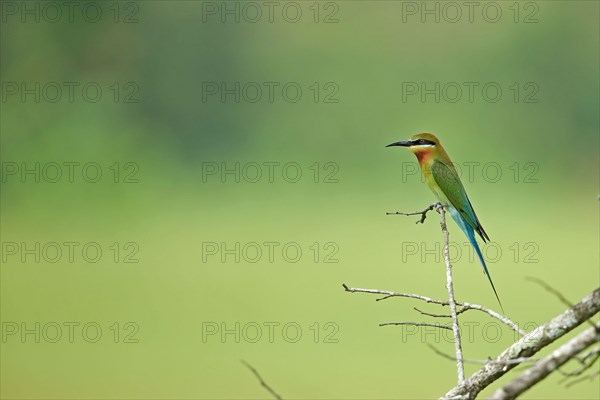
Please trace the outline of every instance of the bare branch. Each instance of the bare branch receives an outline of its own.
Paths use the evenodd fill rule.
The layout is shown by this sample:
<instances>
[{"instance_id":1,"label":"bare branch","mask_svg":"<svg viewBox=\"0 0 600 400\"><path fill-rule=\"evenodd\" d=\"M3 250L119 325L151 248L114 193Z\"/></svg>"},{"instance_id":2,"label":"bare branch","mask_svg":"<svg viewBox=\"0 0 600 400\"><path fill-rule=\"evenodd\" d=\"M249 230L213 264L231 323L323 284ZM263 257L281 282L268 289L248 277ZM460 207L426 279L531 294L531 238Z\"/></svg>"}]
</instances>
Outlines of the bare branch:
<instances>
[{"instance_id":1,"label":"bare branch","mask_svg":"<svg viewBox=\"0 0 600 400\"><path fill-rule=\"evenodd\" d=\"M429 297L416 294L403 293L384 290L374 289L355 288L349 287L345 284L342 284L343 288L348 292L354 293L355 292L377 294L381 295L385 295L385 297L377 299L377 301L385 300L385 299L393 297L404 297L418 299L426 302L431 303L442 305L447 305L450 303L438 299L434 299Z\"/></svg>"},{"instance_id":2,"label":"bare branch","mask_svg":"<svg viewBox=\"0 0 600 400\"><path fill-rule=\"evenodd\" d=\"M521 394L543 379L559 367L573 358L582 351L596 342L600 341L600 323L596 326L589 328L541 360L521 375L503 387L497 390L491 397L492 400L501 400L514 399Z\"/></svg>"},{"instance_id":3,"label":"bare branch","mask_svg":"<svg viewBox=\"0 0 600 400\"><path fill-rule=\"evenodd\" d=\"M600 311L600 289L599 287L579 302L545 324L540 326L509 347L496 357L495 362L488 364L468 378L462 383L453 388L444 395L443 399L450 399L460 397L474 400L478 393L514 367L501 362L531 356L583 323Z\"/></svg>"},{"instance_id":4,"label":"bare branch","mask_svg":"<svg viewBox=\"0 0 600 400\"><path fill-rule=\"evenodd\" d=\"M469 303L465 302L458 302L457 305L459 305L466 309L478 310L486 313L490 316L497 319L505 324L518 333L522 336L526 335L525 331L518 327L518 325L507 317L500 314L488 308L478 304Z\"/></svg>"},{"instance_id":5,"label":"bare branch","mask_svg":"<svg viewBox=\"0 0 600 400\"><path fill-rule=\"evenodd\" d=\"M528 362L536 362L540 359L536 359L527 357L521 357L523 358L518 358L510 360L501 361L501 363L505 365L514 364L518 364ZM497 362L498 361L490 359L484 360L470 359L466 359L462 358L465 363L480 364L486 365L488 364ZM442 352L433 346L429 344L427 345L437 354L447 359L455 361L456 358L447 354Z\"/></svg>"},{"instance_id":6,"label":"bare branch","mask_svg":"<svg viewBox=\"0 0 600 400\"><path fill-rule=\"evenodd\" d=\"M283 400L281 396L272 389L263 379L256 369L250 365L250 364L243 360L240 361L255 375L255 376L259 381L262 386L277 400Z\"/></svg>"},{"instance_id":7,"label":"bare branch","mask_svg":"<svg viewBox=\"0 0 600 400\"><path fill-rule=\"evenodd\" d=\"M444 242L444 247L443 251L446 269L446 286L448 294L448 303L450 307L455 347L458 382L461 383L465 378L462 349L458 319L457 304L454 296L452 272L452 267L449 255L449 234L446 223L444 205L438 202L429 206L424 211L409 213L403 212L387 213L387 215L421 215L421 220L416 222L424 223L427 212L435 209L440 215L440 226L442 231ZM439 324L426 324L420 326L433 326L442 327ZM444 326L445 330L448 328Z\"/></svg>"},{"instance_id":8,"label":"bare branch","mask_svg":"<svg viewBox=\"0 0 600 400\"><path fill-rule=\"evenodd\" d=\"M380 323L379 326L398 325L409 325L414 326L429 327L433 327L437 328L444 329L452 330L453 329L449 326L438 324L427 323L405 322L388 322L384 323Z\"/></svg>"},{"instance_id":9,"label":"bare branch","mask_svg":"<svg viewBox=\"0 0 600 400\"><path fill-rule=\"evenodd\" d=\"M440 215L440 224L444 239L444 247L443 251L446 269L446 277L447 281L446 286L448 293L448 298L451 312L452 322L452 327L454 338L457 368L458 380L459 384L463 382L465 378L460 331L458 321L457 305L454 296L452 272L452 268L449 256L449 233L447 229L446 222L445 213L443 205L438 203L435 207Z\"/></svg>"},{"instance_id":10,"label":"bare branch","mask_svg":"<svg viewBox=\"0 0 600 400\"><path fill-rule=\"evenodd\" d=\"M429 316L437 318L450 318L453 316L449 314L436 314L423 311L416 307L414 307L412 308L423 315ZM464 308L459 309L461 310L457 310L457 314L460 314L468 310Z\"/></svg>"},{"instance_id":11,"label":"bare branch","mask_svg":"<svg viewBox=\"0 0 600 400\"><path fill-rule=\"evenodd\" d=\"M373 289L355 288L349 287L345 284L341 284L346 291L352 293L365 293L383 295L385 296L376 300L379 301L394 297L400 297L417 299L429 303L445 306L449 305L449 302L420 295L407 293L395 292L384 290ZM527 333L519 328L517 324L508 318L488 308L478 304L463 302L456 302L456 305L461 306L465 311L470 310L477 310L485 313L492 317L497 319L508 326L516 332L523 336Z\"/></svg>"},{"instance_id":12,"label":"bare branch","mask_svg":"<svg viewBox=\"0 0 600 400\"><path fill-rule=\"evenodd\" d=\"M406 216L421 215L421 216L420 220L416 221L417 225L419 223L424 223L426 216L427 212L428 212L434 209L437 209L438 206L441 206L441 203L434 203L422 211L412 212L387 212L386 215L404 215Z\"/></svg>"}]
</instances>

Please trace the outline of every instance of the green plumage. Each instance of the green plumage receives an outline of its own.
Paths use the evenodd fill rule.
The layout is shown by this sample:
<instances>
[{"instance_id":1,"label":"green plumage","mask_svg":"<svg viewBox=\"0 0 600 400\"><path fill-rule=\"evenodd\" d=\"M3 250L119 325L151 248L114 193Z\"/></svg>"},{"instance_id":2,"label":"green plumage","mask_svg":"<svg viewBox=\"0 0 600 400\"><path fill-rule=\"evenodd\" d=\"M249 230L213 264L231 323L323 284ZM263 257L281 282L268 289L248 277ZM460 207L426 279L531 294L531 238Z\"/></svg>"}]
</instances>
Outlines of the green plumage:
<instances>
[{"instance_id":1,"label":"green plumage","mask_svg":"<svg viewBox=\"0 0 600 400\"><path fill-rule=\"evenodd\" d=\"M431 173L435 181L447 198L450 204L454 206L459 213L472 229L478 233L484 242L489 241L489 237L483 229L477 217L460 179L455 169L452 165L449 166L442 161L437 160L433 162L431 169Z\"/></svg>"}]
</instances>

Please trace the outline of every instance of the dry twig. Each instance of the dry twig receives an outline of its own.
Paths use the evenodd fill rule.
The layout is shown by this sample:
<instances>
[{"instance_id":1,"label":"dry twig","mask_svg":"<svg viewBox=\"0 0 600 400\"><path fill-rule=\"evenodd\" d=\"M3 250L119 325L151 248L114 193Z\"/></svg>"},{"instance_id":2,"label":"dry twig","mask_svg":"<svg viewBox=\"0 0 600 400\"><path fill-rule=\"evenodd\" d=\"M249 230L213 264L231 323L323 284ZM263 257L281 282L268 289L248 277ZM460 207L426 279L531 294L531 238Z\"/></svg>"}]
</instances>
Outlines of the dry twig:
<instances>
[{"instance_id":1,"label":"dry twig","mask_svg":"<svg viewBox=\"0 0 600 400\"><path fill-rule=\"evenodd\" d=\"M419 223L424 223L426 216L427 212L437 208L439 206L441 206L441 203L436 203L429 206L425 209L421 211L411 212L387 212L386 215L404 215L406 216L421 215L421 216L420 220L416 221L417 225Z\"/></svg>"},{"instance_id":2,"label":"dry twig","mask_svg":"<svg viewBox=\"0 0 600 400\"><path fill-rule=\"evenodd\" d=\"M244 360L242 360L242 362L255 376L259 381L261 385L262 386L277 400L283 400L281 396L272 389L264 380L255 368Z\"/></svg>"},{"instance_id":3,"label":"dry twig","mask_svg":"<svg viewBox=\"0 0 600 400\"><path fill-rule=\"evenodd\" d=\"M382 295L385 297L378 298L377 301L385 300L394 297L400 297L416 299L429 303L444 306L449 305L449 302L421 295L416 294L396 292L385 290L358 288L349 287L345 284L341 284L345 291L353 293L365 293ZM522 336L526 334L515 322L504 316L488 308L478 304L463 302L456 302L456 305L460 306L461 310L456 313L461 313L468 310L477 310L483 312L500 321ZM451 317L449 313L447 317Z\"/></svg>"}]
</instances>

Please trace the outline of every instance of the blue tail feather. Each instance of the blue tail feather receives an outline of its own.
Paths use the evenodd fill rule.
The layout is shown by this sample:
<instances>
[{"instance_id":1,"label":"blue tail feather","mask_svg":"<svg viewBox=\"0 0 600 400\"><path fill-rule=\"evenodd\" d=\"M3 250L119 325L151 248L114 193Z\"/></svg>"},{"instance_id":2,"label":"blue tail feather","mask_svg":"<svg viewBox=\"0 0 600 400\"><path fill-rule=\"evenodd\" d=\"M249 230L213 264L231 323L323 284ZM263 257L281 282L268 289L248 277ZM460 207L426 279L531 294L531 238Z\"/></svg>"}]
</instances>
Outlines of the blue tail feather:
<instances>
[{"instance_id":1,"label":"blue tail feather","mask_svg":"<svg viewBox=\"0 0 600 400\"><path fill-rule=\"evenodd\" d=\"M502 305L488 270L484 259L479 246L476 240L473 228L465 222L460 214L457 210L450 206L450 214L457 224L463 231L469 240L475 251L478 257L483 268L484 272L488 279L490 283L499 304L503 312L504 312Z\"/></svg>"}]
</instances>

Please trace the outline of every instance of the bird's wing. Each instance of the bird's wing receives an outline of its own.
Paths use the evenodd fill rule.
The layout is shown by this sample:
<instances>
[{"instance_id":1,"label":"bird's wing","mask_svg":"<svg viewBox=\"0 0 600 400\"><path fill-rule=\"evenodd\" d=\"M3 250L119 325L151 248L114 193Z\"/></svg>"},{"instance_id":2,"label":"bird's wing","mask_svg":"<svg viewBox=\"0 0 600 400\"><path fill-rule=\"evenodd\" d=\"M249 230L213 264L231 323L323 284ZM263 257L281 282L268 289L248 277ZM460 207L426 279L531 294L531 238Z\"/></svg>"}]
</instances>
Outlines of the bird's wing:
<instances>
[{"instance_id":1,"label":"bird's wing","mask_svg":"<svg viewBox=\"0 0 600 400\"><path fill-rule=\"evenodd\" d=\"M489 237L482 227L476 215L460 179L455 170L444 163L440 161L435 161L431 167L431 172L435 181L444 193L450 202L456 209L470 226L477 232L484 242L488 241Z\"/></svg>"}]
</instances>

